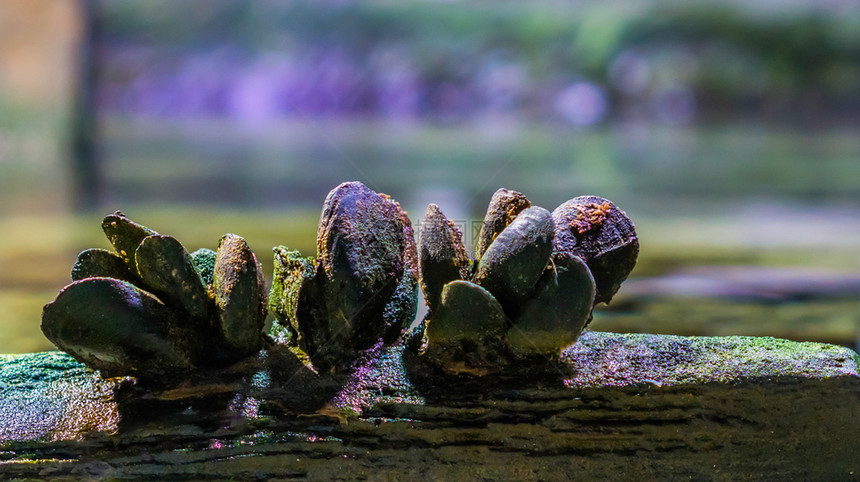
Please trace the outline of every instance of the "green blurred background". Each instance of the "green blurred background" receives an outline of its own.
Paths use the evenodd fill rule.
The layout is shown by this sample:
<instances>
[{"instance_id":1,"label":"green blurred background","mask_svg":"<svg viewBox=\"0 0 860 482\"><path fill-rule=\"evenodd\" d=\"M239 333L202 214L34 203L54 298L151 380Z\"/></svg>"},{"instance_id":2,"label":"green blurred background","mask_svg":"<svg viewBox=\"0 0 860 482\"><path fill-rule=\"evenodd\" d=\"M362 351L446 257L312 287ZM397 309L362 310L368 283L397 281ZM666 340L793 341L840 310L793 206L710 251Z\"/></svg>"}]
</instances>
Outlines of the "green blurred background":
<instances>
[{"instance_id":1,"label":"green blurred background","mask_svg":"<svg viewBox=\"0 0 860 482\"><path fill-rule=\"evenodd\" d=\"M102 216L117 209L158 231L176 236L191 250L215 246L220 235L231 231L246 237L270 274L272 246L284 244L313 255L319 209L328 190L344 180L358 180L401 201L416 224L431 201L470 230L498 186L519 190L549 209L578 194L596 194L612 199L634 219L641 236L641 261L613 304L596 314L593 329L703 335L769 335L855 346L860 326L860 6L855 1L551 2L312 2L213 0L1 0L0 5L0 353L52 349L39 330L40 310L66 284L77 253L88 247L108 247L99 228Z\"/></svg>"}]
</instances>

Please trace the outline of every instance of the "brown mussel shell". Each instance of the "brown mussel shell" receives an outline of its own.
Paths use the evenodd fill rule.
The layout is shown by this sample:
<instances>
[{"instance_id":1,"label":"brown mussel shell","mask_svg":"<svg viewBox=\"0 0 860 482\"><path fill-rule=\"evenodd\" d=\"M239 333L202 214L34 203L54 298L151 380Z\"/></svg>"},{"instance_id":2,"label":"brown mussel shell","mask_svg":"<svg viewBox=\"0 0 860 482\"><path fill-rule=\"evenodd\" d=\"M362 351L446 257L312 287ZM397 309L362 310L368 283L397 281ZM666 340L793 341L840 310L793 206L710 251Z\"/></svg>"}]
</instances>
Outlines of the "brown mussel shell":
<instances>
[{"instance_id":1,"label":"brown mussel shell","mask_svg":"<svg viewBox=\"0 0 860 482\"><path fill-rule=\"evenodd\" d=\"M562 204L552 213L555 226L555 251L580 258L587 264L595 280L597 291L594 303L608 303L635 266L638 255L639 245L634 225L628 216L610 201L599 196L580 196Z\"/></svg>"},{"instance_id":2,"label":"brown mussel shell","mask_svg":"<svg viewBox=\"0 0 860 482\"><path fill-rule=\"evenodd\" d=\"M87 278L73 283L64 288L54 301L44 307L41 328L47 338L60 348L88 366L101 372L105 377L129 375L145 378L164 378L192 370L190 350L184 344L188 334L176 332L182 314L167 306L153 295L127 282L110 278Z\"/></svg>"},{"instance_id":3,"label":"brown mussel shell","mask_svg":"<svg viewBox=\"0 0 860 482\"><path fill-rule=\"evenodd\" d=\"M475 282L488 290L510 311L515 309L533 290L535 285L547 266L553 249L553 222L550 212L543 208L534 206L522 211L496 238L481 257L474 278Z\"/></svg>"},{"instance_id":4,"label":"brown mussel shell","mask_svg":"<svg viewBox=\"0 0 860 482\"><path fill-rule=\"evenodd\" d=\"M475 259L479 260L499 234L524 210L531 207L531 203L523 193L503 188L499 188L492 196L479 234L475 249Z\"/></svg>"},{"instance_id":5,"label":"brown mussel shell","mask_svg":"<svg viewBox=\"0 0 860 482\"><path fill-rule=\"evenodd\" d=\"M219 244L213 270L213 288L218 326L225 350L237 357L245 356L255 353L261 348L263 323L267 312L268 293L265 286L262 270L256 257L242 237L232 234L222 236Z\"/></svg>"},{"instance_id":6,"label":"brown mussel shell","mask_svg":"<svg viewBox=\"0 0 860 482\"><path fill-rule=\"evenodd\" d=\"M443 287L449 282L460 279L468 279L472 272L471 263L462 240L462 233L442 212L436 204L429 204L421 224L418 247L419 257L419 267L423 292L430 311L434 310L439 303Z\"/></svg>"}]
</instances>

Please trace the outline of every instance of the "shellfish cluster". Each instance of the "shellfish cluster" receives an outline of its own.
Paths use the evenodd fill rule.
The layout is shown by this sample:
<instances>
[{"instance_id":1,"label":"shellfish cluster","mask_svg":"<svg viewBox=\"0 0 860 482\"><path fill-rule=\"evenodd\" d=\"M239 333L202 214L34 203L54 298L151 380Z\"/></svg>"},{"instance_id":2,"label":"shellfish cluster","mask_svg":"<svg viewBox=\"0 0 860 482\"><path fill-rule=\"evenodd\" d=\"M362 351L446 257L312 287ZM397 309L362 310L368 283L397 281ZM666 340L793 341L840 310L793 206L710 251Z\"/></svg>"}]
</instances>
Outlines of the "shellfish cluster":
<instances>
[{"instance_id":1,"label":"shellfish cluster","mask_svg":"<svg viewBox=\"0 0 860 482\"><path fill-rule=\"evenodd\" d=\"M553 359L565 347L573 343L590 320L594 305L611 299L634 266L638 253L638 242L633 225L625 213L608 200L594 196L577 197L562 204L552 212L534 205L521 193L501 188L492 197L477 240L474 259L468 256L460 230L433 204L429 205L420 229L419 256L421 284L429 310L424 322L422 355L447 372L455 374L484 375L530 359Z\"/></svg>"},{"instance_id":2,"label":"shellfish cluster","mask_svg":"<svg viewBox=\"0 0 860 482\"><path fill-rule=\"evenodd\" d=\"M609 200L593 196L576 197L552 211L534 205L521 193L501 188L492 197L472 257L467 252L461 233L434 203L429 206L420 227L420 243L416 246L410 219L397 202L357 182L346 182L333 189L325 200L318 229L316 258L307 258L282 246L274 248L274 277L268 296L258 261L243 238L229 233L221 238L217 251L202 249L189 254L175 238L157 233L117 212L106 217L101 225L115 252L92 248L81 253L72 271L72 280L43 311L42 330L54 344L105 376L135 376L143 380L165 381L175 374L223 368L255 354L264 346L263 328L268 310L274 318L268 338L286 346L318 374L348 373L362 353L377 346L404 340L421 359L451 374L482 375L500 372L521 364L551 360L576 339L590 320L594 304L609 301L633 268L638 254L638 241L631 220ZM428 313L415 330L405 333L416 315L419 284L428 306Z\"/></svg>"},{"instance_id":3,"label":"shellfish cluster","mask_svg":"<svg viewBox=\"0 0 860 482\"><path fill-rule=\"evenodd\" d=\"M220 240L217 251L202 249L189 254L176 238L160 234L129 219L119 211L104 218L102 227L115 252L103 249L88 249L80 254L72 270L72 283L64 288L54 301L43 307L42 330L48 339L78 360L108 376L135 376L142 379L166 380L177 373L227 366L259 351L262 345L267 296L259 263L243 238L233 234L226 234Z\"/></svg>"},{"instance_id":4,"label":"shellfish cluster","mask_svg":"<svg viewBox=\"0 0 860 482\"><path fill-rule=\"evenodd\" d=\"M415 317L417 305L418 268L416 250L411 222L399 204L386 195L376 193L359 182L346 182L333 189L326 198L320 220L317 239L318 258L304 258L297 252L281 246L275 248L274 278L270 298L270 309L276 320L272 333L300 348L309 358L315 369L325 372L339 372L347 370L359 352L380 342L393 343Z\"/></svg>"}]
</instances>

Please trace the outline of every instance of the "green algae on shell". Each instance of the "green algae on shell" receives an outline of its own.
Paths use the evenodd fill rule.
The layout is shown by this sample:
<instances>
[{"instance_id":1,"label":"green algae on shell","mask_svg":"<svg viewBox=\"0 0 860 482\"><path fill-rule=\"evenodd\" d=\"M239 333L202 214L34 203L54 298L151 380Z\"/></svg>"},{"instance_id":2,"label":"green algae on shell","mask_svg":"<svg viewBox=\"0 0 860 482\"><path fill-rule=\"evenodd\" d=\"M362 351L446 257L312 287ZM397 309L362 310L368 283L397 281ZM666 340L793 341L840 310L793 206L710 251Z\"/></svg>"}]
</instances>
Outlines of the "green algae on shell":
<instances>
[{"instance_id":1,"label":"green algae on shell","mask_svg":"<svg viewBox=\"0 0 860 482\"><path fill-rule=\"evenodd\" d=\"M205 286L210 290L214 282L214 274L213 276L216 256L216 252L207 248L201 248L189 254L189 257L194 268L200 277Z\"/></svg>"},{"instance_id":2,"label":"green algae on shell","mask_svg":"<svg viewBox=\"0 0 860 482\"><path fill-rule=\"evenodd\" d=\"M313 278L316 272L316 262L311 258L306 258L297 250L291 250L283 246L273 247L274 257L273 279L268 301L268 311L283 324L282 328L288 331L287 338L297 342L303 334L299 327L299 323L297 315L300 291L303 284Z\"/></svg>"},{"instance_id":3,"label":"green algae on shell","mask_svg":"<svg viewBox=\"0 0 860 482\"><path fill-rule=\"evenodd\" d=\"M267 310L267 293L260 265L244 238L233 234L227 234L222 237L219 244L213 272L214 283L213 287L218 323L224 345L231 353L233 357L249 355L259 350L262 343L262 330Z\"/></svg>"},{"instance_id":4,"label":"green algae on shell","mask_svg":"<svg viewBox=\"0 0 860 482\"><path fill-rule=\"evenodd\" d=\"M110 278L88 278L73 283L64 288L54 301L43 307L42 330L48 339L60 348L88 366L101 371L104 376L134 375L143 378L167 377L194 368L186 345L188 337L176 332L181 314L167 306L153 295L127 282Z\"/></svg>"},{"instance_id":5,"label":"green algae on shell","mask_svg":"<svg viewBox=\"0 0 860 482\"><path fill-rule=\"evenodd\" d=\"M557 256L549 269L545 271L538 283L534 294L524 305L517 320L507 333L508 343L514 351L525 355L540 354L548 356L557 356L562 349L575 342L590 318L595 296L595 285L592 275L583 261L579 258Z\"/></svg>"},{"instance_id":6,"label":"green algae on shell","mask_svg":"<svg viewBox=\"0 0 860 482\"><path fill-rule=\"evenodd\" d=\"M548 264L553 248L553 222L550 212L543 208L534 206L522 211L511 224L500 233L488 248L480 260L475 275L475 282L490 291L506 307L514 306L522 302L531 291Z\"/></svg>"},{"instance_id":7,"label":"green algae on shell","mask_svg":"<svg viewBox=\"0 0 860 482\"><path fill-rule=\"evenodd\" d=\"M452 281L459 279L469 279L471 272L471 262L462 241L462 233L442 212L436 204L429 204L421 224L418 248L420 277L427 304L431 312L439 303L443 286Z\"/></svg>"}]
</instances>

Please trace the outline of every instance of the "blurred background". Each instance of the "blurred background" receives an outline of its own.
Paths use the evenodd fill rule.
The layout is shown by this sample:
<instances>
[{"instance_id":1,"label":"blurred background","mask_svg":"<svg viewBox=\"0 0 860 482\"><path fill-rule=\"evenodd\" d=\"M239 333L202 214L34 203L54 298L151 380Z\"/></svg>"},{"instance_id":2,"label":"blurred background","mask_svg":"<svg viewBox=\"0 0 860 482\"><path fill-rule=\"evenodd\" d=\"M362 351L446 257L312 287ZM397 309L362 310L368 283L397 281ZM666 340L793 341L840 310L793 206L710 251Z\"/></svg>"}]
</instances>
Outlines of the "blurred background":
<instances>
[{"instance_id":1,"label":"blurred background","mask_svg":"<svg viewBox=\"0 0 860 482\"><path fill-rule=\"evenodd\" d=\"M314 255L316 226L325 194L341 181L358 180L399 200L416 224L431 201L463 226L468 243L492 193L499 187L514 188L549 210L573 196L592 193L612 199L635 220L641 241L640 263L613 303L596 314L592 329L691 335L764 335L856 346L860 329L860 5L855 0L531 2L402 1L398 2L223 0L0 0L0 353L53 349L39 330L41 308L66 284L77 253L88 247L108 247L99 227L102 216L118 209L154 230L176 236L190 250L215 246L223 232L244 235L270 275L272 246L283 244Z\"/></svg>"}]
</instances>

